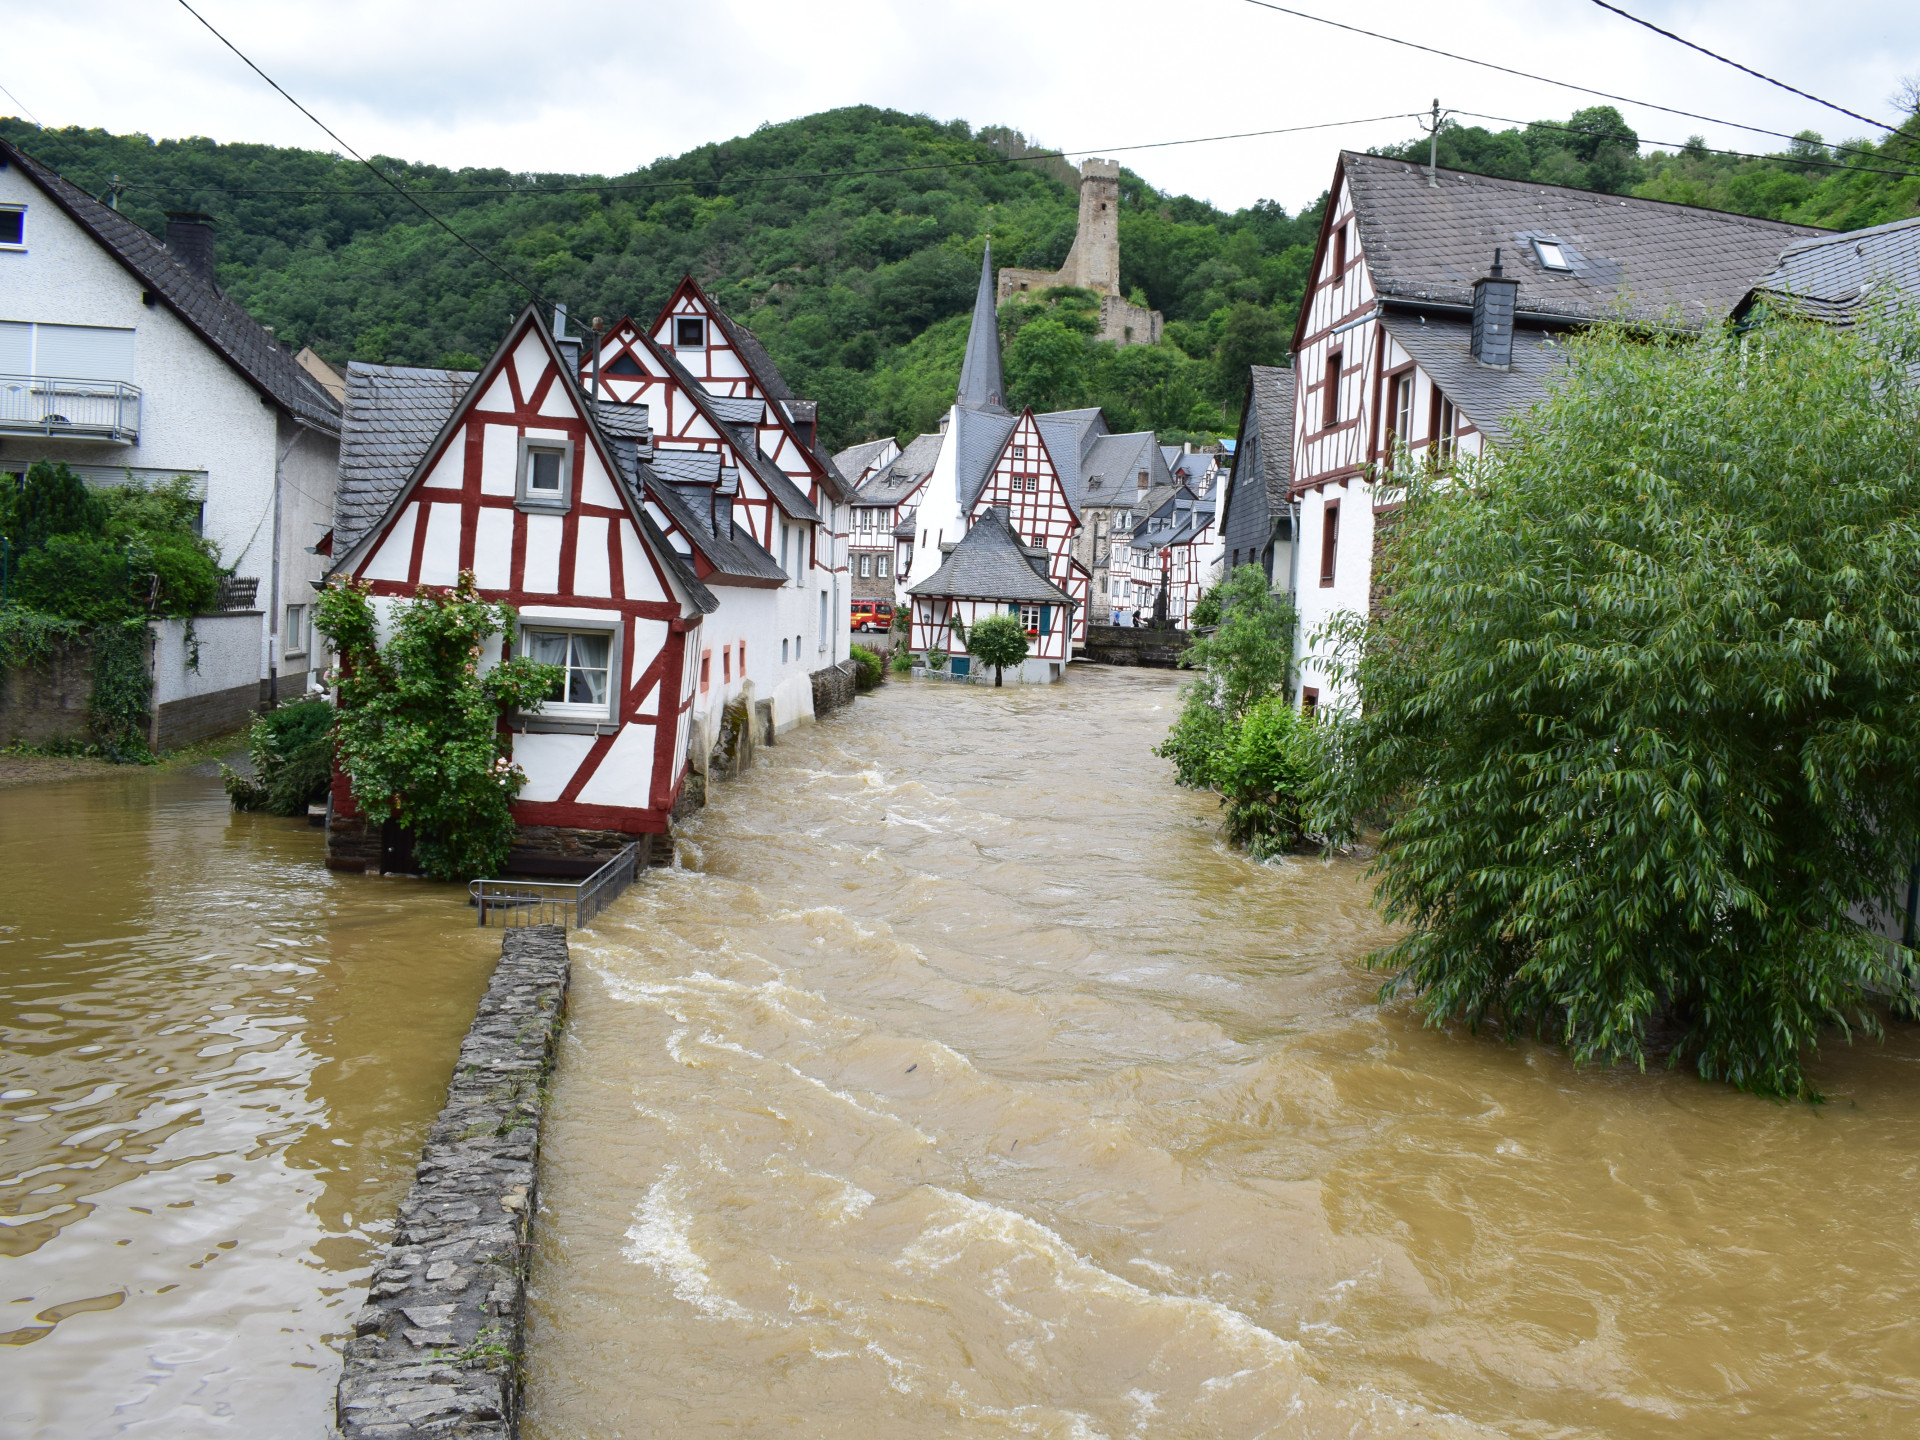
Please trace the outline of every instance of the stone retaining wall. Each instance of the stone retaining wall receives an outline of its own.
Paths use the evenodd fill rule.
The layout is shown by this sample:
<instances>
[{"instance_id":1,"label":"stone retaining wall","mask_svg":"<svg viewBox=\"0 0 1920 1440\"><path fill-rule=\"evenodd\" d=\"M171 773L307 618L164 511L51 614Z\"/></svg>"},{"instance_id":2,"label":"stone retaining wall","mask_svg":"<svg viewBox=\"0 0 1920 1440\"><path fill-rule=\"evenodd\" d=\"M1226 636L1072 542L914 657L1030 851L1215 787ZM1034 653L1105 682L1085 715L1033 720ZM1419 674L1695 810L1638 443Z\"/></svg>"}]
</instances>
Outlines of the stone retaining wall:
<instances>
[{"instance_id":1,"label":"stone retaining wall","mask_svg":"<svg viewBox=\"0 0 1920 1440\"><path fill-rule=\"evenodd\" d=\"M353 1314L336 1401L337 1423L343 1440L409 1440L413 1437L474 1437L509 1440L518 1433L531 1231L537 1208L538 1157L546 1094L565 1008L569 976L568 946L561 928L506 931L500 960L461 1050L444 1109L432 1127L410 1193L401 1204L394 1238L375 1270L368 1303Z\"/></svg>"},{"instance_id":2,"label":"stone retaining wall","mask_svg":"<svg viewBox=\"0 0 1920 1440\"><path fill-rule=\"evenodd\" d=\"M1158 668L1177 668L1179 657L1191 638L1187 631L1175 630L1157 630L1148 628L1089 625L1087 639L1077 652L1083 658L1097 663Z\"/></svg>"},{"instance_id":3,"label":"stone retaining wall","mask_svg":"<svg viewBox=\"0 0 1920 1440\"><path fill-rule=\"evenodd\" d=\"M856 694L857 665L850 658L812 673L813 708L816 718L823 717L832 710L853 704Z\"/></svg>"}]
</instances>

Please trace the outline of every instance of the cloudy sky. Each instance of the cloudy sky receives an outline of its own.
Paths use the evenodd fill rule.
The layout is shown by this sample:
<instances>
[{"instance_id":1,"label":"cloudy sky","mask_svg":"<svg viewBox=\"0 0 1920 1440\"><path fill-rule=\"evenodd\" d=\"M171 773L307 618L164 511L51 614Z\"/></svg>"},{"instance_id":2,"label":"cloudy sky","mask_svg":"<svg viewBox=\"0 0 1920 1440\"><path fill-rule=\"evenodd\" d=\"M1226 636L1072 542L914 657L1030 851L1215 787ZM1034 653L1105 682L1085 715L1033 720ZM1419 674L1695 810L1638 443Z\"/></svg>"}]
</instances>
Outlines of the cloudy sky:
<instances>
[{"instance_id":1,"label":"cloudy sky","mask_svg":"<svg viewBox=\"0 0 1920 1440\"><path fill-rule=\"evenodd\" d=\"M1059 149L1115 155L1156 185L1234 207L1270 197L1296 209L1325 188L1335 151L1400 140L1416 132L1405 114L1432 103L1506 118L1563 117L1592 98L1353 35L1236 0L1032 0L992 7L941 0L625 0L621 2L484 0L194 0L206 18L357 149L440 163L612 174L768 123L858 102L1015 127ZM174 0L92 0L84 6L1 0L0 113L30 114L44 124L333 148L322 133L234 58ZM1868 128L1691 52L1582 0L1376 0L1365 6L1290 0L1292 7L1543 76L1748 125L1839 138ZM1911 0L1859 0L1829 8L1790 0L1619 0L1623 7L1732 58L1862 114L1897 121L1888 97L1920 70L1920 7ZM1642 137L1678 142L1697 131L1724 148L1777 148L1778 140L1623 104ZM1122 150L1163 141L1335 122L1337 129L1155 149Z\"/></svg>"}]
</instances>

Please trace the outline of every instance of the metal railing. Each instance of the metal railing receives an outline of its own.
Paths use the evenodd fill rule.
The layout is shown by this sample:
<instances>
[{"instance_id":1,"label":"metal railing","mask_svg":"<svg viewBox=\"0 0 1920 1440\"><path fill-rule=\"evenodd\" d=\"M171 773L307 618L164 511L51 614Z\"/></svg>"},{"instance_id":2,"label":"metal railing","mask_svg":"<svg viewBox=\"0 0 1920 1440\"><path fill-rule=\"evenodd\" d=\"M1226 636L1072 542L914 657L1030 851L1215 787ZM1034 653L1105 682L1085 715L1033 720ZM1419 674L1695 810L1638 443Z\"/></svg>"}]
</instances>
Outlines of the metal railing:
<instances>
[{"instance_id":1,"label":"metal railing","mask_svg":"<svg viewBox=\"0 0 1920 1440\"><path fill-rule=\"evenodd\" d=\"M141 393L138 387L122 381L0 374L0 434L74 437L134 443L139 437Z\"/></svg>"},{"instance_id":2,"label":"metal railing","mask_svg":"<svg viewBox=\"0 0 1920 1440\"><path fill-rule=\"evenodd\" d=\"M585 927L638 876L639 846L630 842L583 881L555 882L536 880L474 880L468 888L478 912L478 925L518 929L553 924L567 929Z\"/></svg>"}]
</instances>

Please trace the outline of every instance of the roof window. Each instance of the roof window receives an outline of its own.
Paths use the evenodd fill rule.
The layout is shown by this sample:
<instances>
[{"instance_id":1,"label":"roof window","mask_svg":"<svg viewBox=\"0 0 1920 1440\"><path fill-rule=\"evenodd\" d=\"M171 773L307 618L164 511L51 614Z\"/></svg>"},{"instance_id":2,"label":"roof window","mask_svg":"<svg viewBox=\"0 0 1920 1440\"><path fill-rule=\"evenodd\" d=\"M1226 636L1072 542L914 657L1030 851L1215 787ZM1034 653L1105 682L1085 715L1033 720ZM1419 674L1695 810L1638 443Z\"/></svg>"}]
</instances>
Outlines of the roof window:
<instances>
[{"instance_id":1,"label":"roof window","mask_svg":"<svg viewBox=\"0 0 1920 1440\"><path fill-rule=\"evenodd\" d=\"M1574 267L1567 258L1561 244L1556 241L1534 238L1532 242L1538 262L1545 269L1571 273Z\"/></svg>"}]
</instances>

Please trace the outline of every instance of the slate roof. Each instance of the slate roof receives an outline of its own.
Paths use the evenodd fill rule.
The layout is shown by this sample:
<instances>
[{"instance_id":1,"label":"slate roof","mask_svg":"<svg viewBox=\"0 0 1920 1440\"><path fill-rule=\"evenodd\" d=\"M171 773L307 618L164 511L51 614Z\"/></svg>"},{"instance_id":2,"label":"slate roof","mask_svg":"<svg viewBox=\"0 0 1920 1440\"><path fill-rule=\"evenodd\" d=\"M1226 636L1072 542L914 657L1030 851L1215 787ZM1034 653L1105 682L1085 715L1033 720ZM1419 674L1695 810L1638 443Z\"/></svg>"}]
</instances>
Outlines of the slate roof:
<instances>
[{"instance_id":1,"label":"slate roof","mask_svg":"<svg viewBox=\"0 0 1920 1440\"><path fill-rule=\"evenodd\" d=\"M1003 407L1005 392L998 335L991 248L990 241L984 249L981 273L959 380L957 402L960 406L999 410Z\"/></svg>"},{"instance_id":2,"label":"slate roof","mask_svg":"<svg viewBox=\"0 0 1920 1440\"><path fill-rule=\"evenodd\" d=\"M870 478L866 472L871 468L876 457L883 453L887 446L894 443L889 436L847 448L833 456L836 467L854 483L862 485ZM869 503L861 501L856 493L853 503Z\"/></svg>"},{"instance_id":3,"label":"slate roof","mask_svg":"<svg viewBox=\"0 0 1920 1440\"><path fill-rule=\"evenodd\" d=\"M1147 469L1152 480L1167 472L1152 432L1136 432L1123 435L1106 435L1095 439L1083 464L1084 476L1082 490L1086 504L1131 508L1138 499L1137 474L1140 469ZM1097 491L1089 484L1096 475L1102 480Z\"/></svg>"},{"instance_id":4,"label":"slate roof","mask_svg":"<svg viewBox=\"0 0 1920 1440\"><path fill-rule=\"evenodd\" d=\"M426 452L470 390L477 373L427 368L383 366L351 361L346 370L346 401L341 431L338 480L335 493L333 554L342 557L381 519Z\"/></svg>"},{"instance_id":5,"label":"slate roof","mask_svg":"<svg viewBox=\"0 0 1920 1440\"><path fill-rule=\"evenodd\" d=\"M257 390L305 424L331 436L341 433L341 406L244 308L182 266L158 239L114 209L99 202L16 147L0 139L0 157L13 164L71 218Z\"/></svg>"},{"instance_id":6,"label":"slate roof","mask_svg":"<svg viewBox=\"0 0 1920 1440\"><path fill-rule=\"evenodd\" d=\"M773 584L783 583L789 578L778 562L741 527L716 528L711 522L711 490L704 497L709 503L697 503L703 497L686 495L649 464L639 459L636 449L616 444L623 480L630 492L654 501L672 519L715 567L708 580L758 581ZM671 552L672 542L664 542Z\"/></svg>"},{"instance_id":7,"label":"slate roof","mask_svg":"<svg viewBox=\"0 0 1920 1440\"><path fill-rule=\"evenodd\" d=\"M1097 408L1035 415L1035 421L1061 479L1065 493L1077 518L1084 500L1085 483L1090 473L1086 463L1091 450L1107 433L1103 414Z\"/></svg>"},{"instance_id":8,"label":"slate roof","mask_svg":"<svg viewBox=\"0 0 1920 1440\"><path fill-rule=\"evenodd\" d=\"M895 526L892 533L896 539L914 540L917 531L917 509L907 513Z\"/></svg>"},{"instance_id":9,"label":"slate roof","mask_svg":"<svg viewBox=\"0 0 1920 1440\"><path fill-rule=\"evenodd\" d=\"M637 339L679 384L715 428L729 440L743 461L770 492L779 506L794 518L817 522L822 518L809 499L777 465L759 449L756 435L749 424L727 422L719 407L727 402L708 393L671 352L656 343L646 333L636 331ZM843 485L837 470L815 452L829 471L832 481Z\"/></svg>"},{"instance_id":10,"label":"slate roof","mask_svg":"<svg viewBox=\"0 0 1920 1440\"><path fill-rule=\"evenodd\" d=\"M962 405L951 412L950 428L945 440L956 445L956 491L962 515L970 513L1017 423L1016 418L1000 410L972 409Z\"/></svg>"},{"instance_id":11,"label":"slate roof","mask_svg":"<svg viewBox=\"0 0 1920 1440\"><path fill-rule=\"evenodd\" d=\"M730 425L758 425L765 415L766 403L762 399L719 396L710 393L705 397L709 405L722 421Z\"/></svg>"},{"instance_id":12,"label":"slate roof","mask_svg":"<svg viewBox=\"0 0 1920 1440\"><path fill-rule=\"evenodd\" d=\"M900 455L868 477L854 492L852 504L895 506L908 497L927 477L939 455L942 436L936 432L916 437Z\"/></svg>"},{"instance_id":13,"label":"slate roof","mask_svg":"<svg viewBox=\"0 0 1920 1440\"><path fill-rule=\"evenodd\" d=\"M1773 267L1757 281L1739 308L1743 312L1759 299L1770 299L1816 319L1835 324L1853 324L1875 305L1892 298L1910 305L1920 301L1920 216L1858 231L1801 240L1783 249Z\"/></svg>"},{"instance_id":14,"label":"slate roof","mask_svg":"<svg viewBox=\"0 0 1920 1440\"><path fill-rule=\"evenodd\" d=\"M1384 299L1471 306L1471 283L1488 272L1496 246L1501 248L1505 274L1520 281L1516 314L1591 322L1618 313L1640 320L1701 326L1714 313L1730 311L1774 263L1784 245L1821 232L1807 227L1658 201L1440 170L1438 189L1429 188L1424 165L1347 151L1340 162L1352 194L1359 235L1375 292ZM1570 274L1542 267L1530 241L1535 237L1559 241L1574 268Z\"/></svg>"},{"instance_id":15,"label":"slate roof","mask_svg":"<svg viewBox=\"0 0 1920 1440\"><path fill-rule=\"evenodd\" d=\"M1287 503L1292 479L1292 453L1296 375L1291 368L1254 366L1250 370L1258 417L1258 447L1261 476L1270 506L1277 508Z\"/></svg>"},{"instance_id":16,"label":"slate roof","mask_svg":"<svg viewBox=\"0 0 1920 1440\"><path fill-rule=\"evenodd\" d=\"M910 595L1072 605L1071 598L1037 571L1031 553L1012 530L1002 511L996 507L982 514L945 557L936 573L909 587Z\"/></svg>"},{"instance_id":17,"label":"slate roof","mask_svg":"<svg viewBox=\"0 0 1920 1440\"><path fill-rule=\"evenodd\" d=\"M1490 441L1504 440L1510 418L1545 398L1550 377L1566 361L1566 348L1554 343L1554 333L1528 327L1514 326L1512 367L1504 371L1480 364L1470 356L1471 319L1445 316L1419 316L1389 311L1381 317L1382 326L1407 349L1424 371Z\"/></svg>"}]
</instances>

